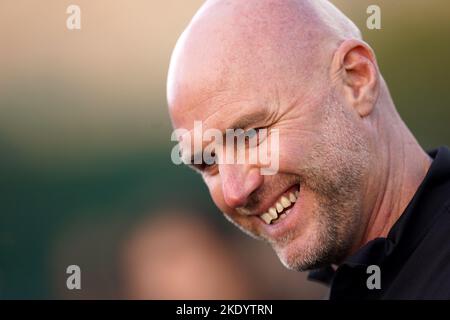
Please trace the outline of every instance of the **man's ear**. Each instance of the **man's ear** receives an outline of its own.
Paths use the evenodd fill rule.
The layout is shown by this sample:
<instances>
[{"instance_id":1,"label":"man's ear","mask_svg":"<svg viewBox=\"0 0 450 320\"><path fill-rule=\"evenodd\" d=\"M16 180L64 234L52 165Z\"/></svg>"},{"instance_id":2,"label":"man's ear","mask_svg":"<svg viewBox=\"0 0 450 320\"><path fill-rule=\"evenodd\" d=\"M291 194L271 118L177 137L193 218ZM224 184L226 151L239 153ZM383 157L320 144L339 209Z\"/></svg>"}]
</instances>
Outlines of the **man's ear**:
<instances>
[{"instance_id":1,"label":"man's ear","mask_svg":"<svg viewBox=\"0 0 450 320\"><path fill-rule=\"evenodd\" d=\"M377 65L375 56L372 50L367 44L362 41L356 40L346 40L337 49L333 58L331 71L332 77L341 88L345 98L355 109L361 117L365 117L371 113L377 101L379 92L379 71Z\"/></svg>"}]
</instances>

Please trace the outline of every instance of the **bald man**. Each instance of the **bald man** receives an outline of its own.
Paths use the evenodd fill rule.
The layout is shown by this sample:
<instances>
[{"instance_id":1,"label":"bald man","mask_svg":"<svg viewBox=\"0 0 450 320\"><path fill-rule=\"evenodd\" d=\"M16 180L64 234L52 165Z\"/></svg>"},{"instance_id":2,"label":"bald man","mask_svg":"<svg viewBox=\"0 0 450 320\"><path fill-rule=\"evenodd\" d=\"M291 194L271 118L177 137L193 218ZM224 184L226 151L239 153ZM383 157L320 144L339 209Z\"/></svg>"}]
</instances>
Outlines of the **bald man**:
<instances>
[{"instance_id":1,"label":"bald man","mask_svg":"<svg viewBox=\"0 0 450 320\"><path fill-rule=\"evenodd\" d=\"M271 149L276 143L266 143L274 131L279 133L277 145L279 163L277 173L264 175L259 162L231 163L223 161L219 148L227 148L227 144L216 146L215 162L187 163L201 173L215 203L228 219L247 233L270 244L286 267L300 271L311 270L310 278L327 282L331 287L329 298L334 299L350 298L369 299L450 298L450 150L444 146L427 154L420 146L398 114L377 64L373 50L363 41L359 30L346 16L326 0L209 0L202 6L180 38L172 55L167 88L169 110L174 128L186 130L180 139L193 132L195 123L201 121L203 130L214 129L223 133L238 126L242 131L268 129L267 137L258 139L258 144L268 144ZM184 146L181 152L188 152L191 147Z\"/></svg>"}]
</instances>

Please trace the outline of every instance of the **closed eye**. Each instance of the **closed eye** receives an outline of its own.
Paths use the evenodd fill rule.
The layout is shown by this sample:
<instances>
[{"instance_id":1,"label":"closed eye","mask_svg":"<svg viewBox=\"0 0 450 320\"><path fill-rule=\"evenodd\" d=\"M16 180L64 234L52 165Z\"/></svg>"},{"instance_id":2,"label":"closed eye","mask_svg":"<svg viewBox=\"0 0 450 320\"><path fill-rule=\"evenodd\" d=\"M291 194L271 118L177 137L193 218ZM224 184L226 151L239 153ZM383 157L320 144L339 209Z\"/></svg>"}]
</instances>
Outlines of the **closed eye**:
<instances>
[{"instance_id":1,"label":"closed eye","mask_svg":"<svg viewBox=\"0 0 450 320\"><path fill-rule=\"evenodd\" d=\"M215 160L215 156L216 156L214 152L211 152L211 159L208 160L210 161L205 161L202 156L202 158L200 163L195 163L193 158L191 162L186 165L195 171L202 174L206 172L207 173L212 173L217 166L217 164Z\"/></svg>"}]
</instances>

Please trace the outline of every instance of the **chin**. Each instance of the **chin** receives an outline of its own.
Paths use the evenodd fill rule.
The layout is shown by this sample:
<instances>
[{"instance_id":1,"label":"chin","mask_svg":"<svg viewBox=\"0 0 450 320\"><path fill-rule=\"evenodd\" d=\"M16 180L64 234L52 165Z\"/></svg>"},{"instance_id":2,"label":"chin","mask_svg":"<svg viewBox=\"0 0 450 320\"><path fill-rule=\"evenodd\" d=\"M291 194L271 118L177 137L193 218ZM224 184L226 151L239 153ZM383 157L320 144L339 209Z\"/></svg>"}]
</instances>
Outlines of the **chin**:
<instances>
[{"instance_id":1,"label":"chin","mask_svg":"<svg viewBox=\"0 0 450 320\"><path fill-rule=\"evenodd\" d=\"M305 271L320 268L333 262L331 251L335 251L327 243L324 238L320 236L322 233L314 227L308 232L300 236L271 244L281 262L285 267L291 270L301 271Z\"/></svg>"}]
</instances>

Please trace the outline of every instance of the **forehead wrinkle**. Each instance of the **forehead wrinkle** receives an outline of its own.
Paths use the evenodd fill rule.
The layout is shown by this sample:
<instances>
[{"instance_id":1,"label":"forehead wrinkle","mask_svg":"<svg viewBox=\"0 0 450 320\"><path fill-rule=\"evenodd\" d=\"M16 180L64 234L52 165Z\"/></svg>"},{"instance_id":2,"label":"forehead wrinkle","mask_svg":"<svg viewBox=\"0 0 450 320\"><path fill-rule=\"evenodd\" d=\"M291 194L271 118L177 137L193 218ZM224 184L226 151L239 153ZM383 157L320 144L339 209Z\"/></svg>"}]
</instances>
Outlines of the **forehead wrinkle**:
<instances>
[{"instance_id":1,"label":"forehead wrinkle","mask_svg":"<svg viewBox=\"0 0 450 320\"><path fill-rule=\"evenodd\" d=\"M232 117L229 115L238 114L235 109L240 110L250 108L256 104L251 102L251 99L247 99L237 98L231 101L223 102L219 104L214 104L214 99L217 99L217 95L203 100L204 102L193 107L187 110L182 110L183 113L189 113L192 115L191 120L193 125L195 121L202 121L203 129L214 128L224 131L226 129L231 128L234 120L227 121ZM208 105L205 106L205 102L209 101ZM227 126L226 122L231 122ZM206 118L202 117L206 114Z\"/></svg>"}]
</instances>

